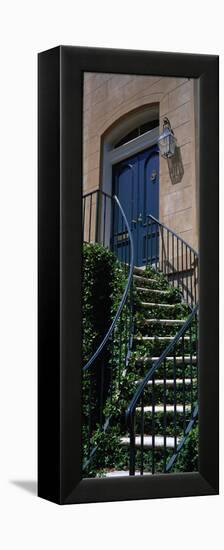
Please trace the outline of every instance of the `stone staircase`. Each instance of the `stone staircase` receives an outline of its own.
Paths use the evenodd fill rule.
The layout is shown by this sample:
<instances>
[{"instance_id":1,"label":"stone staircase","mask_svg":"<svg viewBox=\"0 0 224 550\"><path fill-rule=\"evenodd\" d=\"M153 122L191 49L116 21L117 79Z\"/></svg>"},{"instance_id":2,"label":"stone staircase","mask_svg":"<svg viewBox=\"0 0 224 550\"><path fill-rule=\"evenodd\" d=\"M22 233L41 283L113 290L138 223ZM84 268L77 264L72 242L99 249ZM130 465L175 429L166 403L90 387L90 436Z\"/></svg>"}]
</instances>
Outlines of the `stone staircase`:
<instances>
[{"instance_id":1,"label":"stone staircase","mask_svg":"<svg viewBox=\"0 0 224 550\"><path fill-rule=\"evenodd\" d=\"M149 455L152 448L156 451L156 471L162 472L164 440L168 457L172 455L174 449L180 441L183 422L187 422L191 415L192 409L192 402L196 400L197 386L197 380L196 376L197 362L196 355L192 349L194 343L188 334L184 334L184 349L181 341L176 354L176 375L174 380L173 371L173 357L166 357L166 378L161 367L153 380L148 380L148 398L142 411L140 406L136 408L136 434L135 439L136 455L140 447L144 449L148 466L144 470L144 474L150 474L150 462ZM163 275L159 274L152 269L146 271L145 269L134 267L135 305L135 326L133 342L126 373L124 373L124 380L127 372L130 380L129 391L126 395L127 401L132 396L138 385L145 376L150 367L160 356L163 351L173 339L189 315L190 309L182 300L181 294L168 283ZM130 440L124 424L121 428L120 446L124 449L124 465L117 468L115 464L113 469L105 473L106 477L128 475L129 471L127 466ZM140 474L140 457L136 456L136 476ZM140 420L144 413L144 434L141 433ZM163 430L164 420L166 414L166 427L165 436ZM180 426L180 434L178 434L178 426ZM191 346L191 356L188 354Z\"/></svg>"}]
</instances>

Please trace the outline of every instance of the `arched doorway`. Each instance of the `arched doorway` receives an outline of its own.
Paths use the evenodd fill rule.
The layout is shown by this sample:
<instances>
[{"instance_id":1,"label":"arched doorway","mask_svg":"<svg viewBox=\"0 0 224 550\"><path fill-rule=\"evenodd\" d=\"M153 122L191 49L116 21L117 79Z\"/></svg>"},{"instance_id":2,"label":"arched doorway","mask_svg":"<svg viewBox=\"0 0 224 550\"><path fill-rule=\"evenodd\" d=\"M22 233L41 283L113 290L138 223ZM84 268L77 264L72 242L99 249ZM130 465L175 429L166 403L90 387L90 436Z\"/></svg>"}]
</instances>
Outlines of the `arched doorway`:
<instances>
[{"instance_id":1,"label":"arched doorway","mask_svg":"<svg viewBox=\"0 0 224 550\"><path fill-rule=\"evenodd\" d=\"M156 259L158 255L158 249L156 235L149 231L148 218L149 214L159 218L159 159L157 142L159 133L159 108L157 103L127 115L115 124L103 139L103 155L102 190L110 194L116 194L125 212L133 235L135 255L135 265L144 266L147 261L147 252L150 246L151 257ZM125 256L126 236L122 229L122 221L115 217L113 224L114 235L118 243L118 255L122 260Z\"/></svg>"}]
</instances>

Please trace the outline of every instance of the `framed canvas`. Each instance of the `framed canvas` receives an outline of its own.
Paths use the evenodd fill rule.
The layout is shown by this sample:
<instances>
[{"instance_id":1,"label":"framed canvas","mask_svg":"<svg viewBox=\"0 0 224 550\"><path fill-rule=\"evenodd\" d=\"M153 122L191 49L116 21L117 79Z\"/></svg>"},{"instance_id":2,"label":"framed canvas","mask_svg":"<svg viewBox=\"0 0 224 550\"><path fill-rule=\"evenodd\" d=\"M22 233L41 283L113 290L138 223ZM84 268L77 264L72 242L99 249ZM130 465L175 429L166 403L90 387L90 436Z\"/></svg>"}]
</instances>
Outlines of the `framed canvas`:
<instances>
[{"instance_id":1,"label":"framed canvas","mask_svg":"<svg viewBox=\"0 0 224 550\"><path fill-rule=\"evenodd\" d=\"M218 374L218 56L60 46L38 54L38 213L39 217L38 244L39 269L38 280L38 495L60 504L217 494L219 473Z\"/></svg>"}]
</instances>

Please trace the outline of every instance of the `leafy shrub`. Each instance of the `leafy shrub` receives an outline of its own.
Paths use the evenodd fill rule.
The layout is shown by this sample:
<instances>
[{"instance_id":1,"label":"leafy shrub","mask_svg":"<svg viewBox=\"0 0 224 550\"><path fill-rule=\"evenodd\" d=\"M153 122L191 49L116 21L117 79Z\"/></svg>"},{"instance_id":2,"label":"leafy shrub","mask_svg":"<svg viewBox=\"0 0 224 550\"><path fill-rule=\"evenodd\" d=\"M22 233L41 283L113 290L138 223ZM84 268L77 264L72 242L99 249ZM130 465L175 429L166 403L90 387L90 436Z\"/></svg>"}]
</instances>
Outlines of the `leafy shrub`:
<instances>
[{"instance_id":1,"label":"leafy shrub","mask_svg":"<svg viewBox=\"0 0 224 550\"><path fill-rule=\"evenodd\" d=\"M192 428L187 438L185 443L180 452L174 465L173 472L189 472L198 471L198 445L199 437L198 424Z\"/></svg>"},{"instance_id":2,"label":"leafy shrub","mask_svg":"<svg viewBox=\"0 0 224 550\"><path fill-rule=\"evenodd\" d=\"M82 306L83 334L82 342L83 350L83 365L85 365L102 341L115 315L124 289L126 278L123 268L112 252L98 244L83 244ZM110 366L113 368L114 378L112 389L115 394L117 390L116 383L118 378L115 374L118 361L120 356L119 345L123 343L123 338L125 330L122 314L113 337L113 365L111 357L111 342L100 356L88 370L84 373L82 382L83 422L82 438L83 460L88 457L89 447L98 446L97 456L94 460L88 475L95 475L95 471L105 464L105 443L106 439L99 427L99 416L102 375L102 355L104 361L103 368L105 373L103 382L104 404L104 415L113 413L106 399L108 395ZM115 448L116 444L112 437L110 445ZM88 426L91 415L91 428L89 433Z\"/></svg>"},{"instance_id":3,"label":"leafy shrub","mask_svg":"<svg viewBox=\"0 0 224 550\"><path fill-rule=\"evenodd\" d=\"M97 348L104 335L109 327L111 319L111 310L113 302L114 278L115 265L116 261L113 255L110 251L98 244L83 244L83 266L82 289L82 308L83 330L83 363L85 364L93 353Z\"/></svg>"}]
</instances>

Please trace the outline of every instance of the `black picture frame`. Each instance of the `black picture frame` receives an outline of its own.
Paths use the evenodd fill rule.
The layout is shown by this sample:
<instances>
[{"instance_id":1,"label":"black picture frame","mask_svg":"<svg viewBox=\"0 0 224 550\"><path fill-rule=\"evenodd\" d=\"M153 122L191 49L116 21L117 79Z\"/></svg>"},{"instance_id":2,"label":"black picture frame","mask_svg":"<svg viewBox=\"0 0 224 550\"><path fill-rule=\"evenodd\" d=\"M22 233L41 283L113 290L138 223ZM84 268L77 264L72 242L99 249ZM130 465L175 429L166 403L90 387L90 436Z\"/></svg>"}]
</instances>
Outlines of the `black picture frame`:
<instances>
[{"instance_id":1,"label":"black picture frame","mask_svg":"<svg viewBox=\"0 0 224 550\"><path fill-rule=\"evenodd\" d=\"M219 118L218 114L219 56L60 46L38 54L38 221L38 265L38 431L38 496L60 504L219 494L219 474L218 311L218 154ZM200 82L200 149L199 153L200 173L200 340L199 348L200 360L199 393L199 472L189 473L105 479L82 479L81 466L81 304L82 237L81 231L82 169L82 113L83 75L84 71L199 78Z\"/></svg>"}]
</instances>

